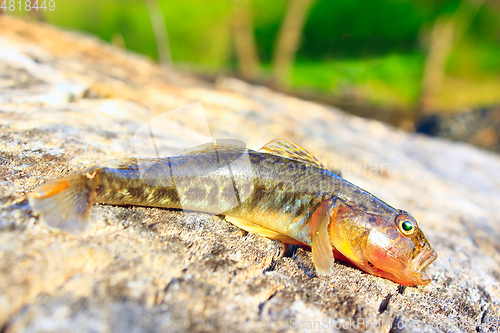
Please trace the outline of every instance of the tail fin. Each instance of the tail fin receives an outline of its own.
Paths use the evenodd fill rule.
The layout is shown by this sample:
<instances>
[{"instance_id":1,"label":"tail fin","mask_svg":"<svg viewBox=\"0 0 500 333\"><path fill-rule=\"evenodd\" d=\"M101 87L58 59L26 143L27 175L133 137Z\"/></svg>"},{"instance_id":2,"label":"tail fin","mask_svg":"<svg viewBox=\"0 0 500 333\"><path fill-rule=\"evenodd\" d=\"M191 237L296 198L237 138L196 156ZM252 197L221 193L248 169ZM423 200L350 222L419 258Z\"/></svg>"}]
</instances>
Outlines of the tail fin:
<instances>
[{"instance_id":1,"label":"tail fin","mask_svg":"<svg viewBox=\"0 0 500 333\"><path fill-rule=\"evenodd\" d=\"M39 215L41 221L50 227L64 230L74 234L85 231L89 226L88 218L94 197L94 190L90 180L85 174L76 174L47 183L34 191L28 194L28 199L35 215Z\"/></svg>"}]
</instances>

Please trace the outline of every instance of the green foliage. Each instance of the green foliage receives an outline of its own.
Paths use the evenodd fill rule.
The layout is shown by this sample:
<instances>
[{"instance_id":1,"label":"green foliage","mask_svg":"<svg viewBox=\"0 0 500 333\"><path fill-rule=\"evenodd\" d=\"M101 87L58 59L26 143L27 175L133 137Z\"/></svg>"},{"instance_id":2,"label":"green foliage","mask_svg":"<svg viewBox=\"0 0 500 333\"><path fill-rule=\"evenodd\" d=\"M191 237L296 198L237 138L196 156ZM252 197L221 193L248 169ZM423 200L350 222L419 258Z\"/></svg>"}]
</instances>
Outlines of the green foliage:
<instances>
[{"instance_id":1,"label":"green foliage","mask_svg":"<svg viewBox=\"0 0 500 333\"><path fill-rule=\"evenodd\" d=\"M319 88L339 97L353 94L381 106L391 105L408 108L417 101L424 58L421 54L414 53L405 55L394 54L378 57L357 59L327 60L320 63L313 61L298 61L295 66L292 80L294 85L299 88Z\"/></svg>"},{"instance_id":2,"label":"green foliage","mask_svg":"<svg viewBox=\"0 0 500 333\"><path fill-rule=\"evenodd\" d=\"M340 1L318 0L311 11L304 32L304 42L300 50L300 54L311 58L340 57L356 57L377 54L384 54L395 50L402 51L411 50L415 47L419 29L424 19L414 9L409 2L380 0L364 1L360 0Z\"/></svg>"},{"instance_id":3,"label":"green foliage","mask_svg":"<svg viewBox=\"0 0 500 333\"><path fill-rule=\"evenodd\" d=\"M447 67L447 71L455 75L463 77L480 78L486 76L498 76L500 72L500 44L486 41L480 41L470 38L465 38L457 47L450 60Z\"/></svg>"},{"instance_id":4,"label":"green foliage","mask_svg":"<svg viewBox=\"0 0 500 333\"><path fill-rule=\"evenodd\" d=\"M231 50L230 20L231 0L222 0L210 2L200 0L185 0L181 1L160 1L171 45L173 60L179 62L191 62L218 66L222 66L228 61ZM47 17L50 22L57 25L76 30L82 30L96 35L109 42L115 34L122 34L127 48L147 55L155 59L157 58L155 41L147 8L144 1L132 0L109 0L105 1L89 0L59 0L57 4L56 10L52 12L47 12Z\"/></svg>"},{"instance_id":5,"label":"green foliage","mask_svg":"<svg viewBox=\"0 0 500 333\"><path fill-rule=\"evenodd\" d=\"M254 19L253 23L254 25L255 38L261 61L267 62L270 61L274 48L276 36L277 36L285 14L287 2L286 0L277 0L273 1L263 0L253 0L251 9Z\"/></svg>"},{"instance_id":6,"label":"green foliage","mask_svg":"<svg viewBox=\"0 0 500 333\"><path fill-rule=\"evenodd\" d=\"M463 0L345 0L341 1L317 0L313 4L303 32L302 42L298 51L292 79L295 88L309 88L340 96L353 94L383 106L398 106L409 109L417 103L426 51L426 37L436 19L444 16L451 17ZM186 64L198 70L216 70L237 68L232 50L231 19L233 0L159 0L167 27L173 59L175 64ZM143 0L57 0L55 11L44 13L49 22L67 28L89 32L111 42L116 35L122 36L128 49L157 58L156 45L147 8ZM451 55L447 68L447 76L460 78L460 85L486 78L498 82L500 74L500 8L493 2L486 2L481 9L463 38ZM288 0L249 0L252 12L255 36L260 59L265 65L270 63L278 32L287 9ZM451 96L457 92L452 91L447 94Z\"/></svg>"},{"instance_id":7,"label":"green foliage","mask_svg":"<svg viewBox=\"0 0 500 333\"><path fill-rule=\"evenodd\" d=\"M129 49L145 54L156 59L156 47L152 30L146 6L143 1L123 0L110 0L106 1L90 0L67 0L56 2L56 11L50 12L46 12L47 19L53 24L75 30L85 31L95 35L104 40L111 41L115 34L121 34L125 41L125 46Z\"/></svg>"},{"instance_id":8,"label":"green foliage","mask_svg":"<svg viewBox=\"0 0 500 333\"><path fill-rule=\"evenodd\" d=\"M208 1L200 0L186 0L182 1L162 1L161 4L167 27L171 45L174 62L192 62L210 65L222 66L228 61L231 50L231 0Z\"/></svg>"}]
</instances>

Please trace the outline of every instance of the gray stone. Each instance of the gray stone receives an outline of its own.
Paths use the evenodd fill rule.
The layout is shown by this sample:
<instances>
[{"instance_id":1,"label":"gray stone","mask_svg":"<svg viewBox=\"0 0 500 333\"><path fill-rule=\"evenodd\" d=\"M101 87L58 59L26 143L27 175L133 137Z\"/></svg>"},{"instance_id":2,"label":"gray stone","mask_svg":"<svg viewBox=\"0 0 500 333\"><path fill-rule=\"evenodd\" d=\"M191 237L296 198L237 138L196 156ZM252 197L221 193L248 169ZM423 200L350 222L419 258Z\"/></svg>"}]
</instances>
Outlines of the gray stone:
<instances>
[{"instance_id":1,"label":"gray stone","mask_svg":"<svg viewBox=\"0 0 500 333\"><path fill-rule=\"evenodd\" d=\"M0 319L1 332L53 332L270 331L341 331L340 325L353 331L388 332L498 332L500 314L500 156L465 144L406 133L376 121L349 116L340 110L304 101L222 76L214 86L183 73L159 67L148 60L86 37L2 15L0 21ZM332 277L317 277L308 250L300 249L291 257L283 257L282 243L242 232L219 216L155 208L99 205L92 207L93 228L81 237L48 230L33 216L25 195L45 182L112 160L135 155L134 135L139 126L169 110L201 100L212 137L240 139L251 148L258 148L275 137L294 140L314 153L328 167L342 171L344 177L395 206L413 213L440 257L428 270L434 281L427 287L404 287L336 261ZM160 141L163 148L174 149L208 139L205 132L181 114L173 114ZM147 137L137 144L147 145Z\"/></svg>"}]
</instances>

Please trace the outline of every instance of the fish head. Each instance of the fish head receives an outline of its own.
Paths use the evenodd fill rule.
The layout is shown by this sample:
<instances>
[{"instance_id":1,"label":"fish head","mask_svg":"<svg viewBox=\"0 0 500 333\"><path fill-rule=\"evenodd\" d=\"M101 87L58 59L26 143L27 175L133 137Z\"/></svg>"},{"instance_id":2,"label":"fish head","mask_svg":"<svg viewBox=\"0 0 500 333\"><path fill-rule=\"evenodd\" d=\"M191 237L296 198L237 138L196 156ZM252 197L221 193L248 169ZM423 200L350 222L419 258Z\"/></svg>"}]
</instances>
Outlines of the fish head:
<instances>
[{"instance_id":1,"label":"fish head","mask_svg":"<svg viewBox=\"0 0 500 333\"><path fill-rule=\"evenodd\" d=\"M437 257L437 253L433 249L427 240L423 232L419 227L417 222L411 215L404 211L399 210L393 221L389 221L384 219L375 219L375 225L367 236L363 251L367 265L380 276L387 278L403 285L413 286L416 285L428 285L431 281L425 270Z\"/></svg>"},{"instance_id":2,"label":"fish head","mask_svg":"<svg viewBox=\"0 0 500 333\"><path fill-rule=\"evenodd\" d=\"M344 204L335 215L330 227L330 238L335 249L352 264L371 274L389 279L400 284L409 286L420 285L428 285L431 280L424 271L437 257L437 254L430 245L415 219L405 211L399 210L394 214L390 214L386 216L367 213Z\"/></svg>"}]
</instances>

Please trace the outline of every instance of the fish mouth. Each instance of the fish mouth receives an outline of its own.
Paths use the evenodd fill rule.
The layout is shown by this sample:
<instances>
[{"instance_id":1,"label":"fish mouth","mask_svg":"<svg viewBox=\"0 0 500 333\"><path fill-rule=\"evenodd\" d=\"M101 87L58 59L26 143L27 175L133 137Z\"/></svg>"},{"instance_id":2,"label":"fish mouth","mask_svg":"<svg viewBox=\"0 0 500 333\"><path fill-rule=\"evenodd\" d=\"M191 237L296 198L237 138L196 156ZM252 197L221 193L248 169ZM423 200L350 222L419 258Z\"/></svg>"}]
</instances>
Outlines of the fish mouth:
<instances>
[{"instance_id":1,"label":"fish mouth","mask_svg":"<svg viewBox=\"0 0 500 333\"><path fill-rule=\"evenodd\" d=\"M412 266L410 269L412 275L416 276L416 281L417 279L418 284L426 285L430 283L431 279L424 271L433 261L437 259L437 254L433 249L428 249L421 252L412 262Z\"/></svg>"}]
</instances>

